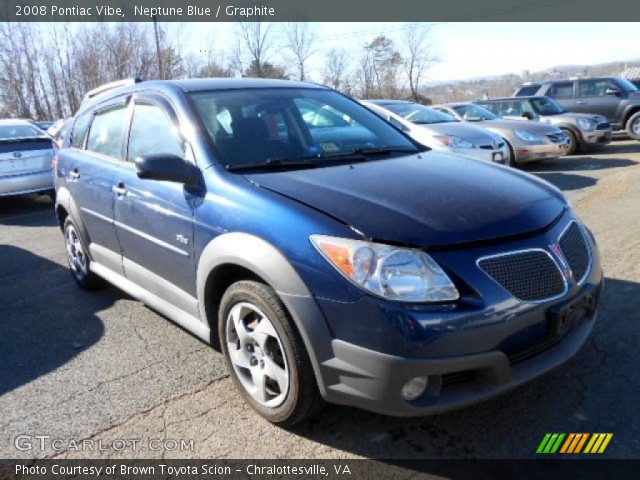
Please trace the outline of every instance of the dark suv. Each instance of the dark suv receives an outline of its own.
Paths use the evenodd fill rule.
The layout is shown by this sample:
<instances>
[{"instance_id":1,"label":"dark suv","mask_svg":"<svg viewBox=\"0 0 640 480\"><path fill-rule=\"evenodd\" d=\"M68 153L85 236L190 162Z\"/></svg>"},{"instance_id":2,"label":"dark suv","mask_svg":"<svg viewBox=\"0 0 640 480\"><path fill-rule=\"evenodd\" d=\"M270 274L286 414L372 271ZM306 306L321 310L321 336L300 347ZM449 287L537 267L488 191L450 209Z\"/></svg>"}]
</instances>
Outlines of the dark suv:
<instances>
[{"instance_id":1,"label":"dark suv","mask_svg":"<svg viewBox=\"0 0 640 480\"><path fill-rule=\"evenodd\" d=\"M514 96L545 96L554 98L564 109L570 112L598 114L605 116L612 125L613 130L625 130L632 139L640 140L640 90L630 81L620 77L598 77L596 78L585 78L526 83L515 90Z\"/></svg>"},{"instance_id":2,"label":"dark suv","mask_svg":"<svg viewBox=\"0 0 640 480\"><path fill-rule=\"evenodd\" d=\"M598 250L592 234L583 226L559 190L529 174L462 156L428 150L357 102L333 90L301 82L240 79L191 80L138 82L99 91L82 104L55 162L56 211L64 236L71 273L81 288L95 288L105 279L205 340L219 345L237 388L251 406L272 423L292 424L318 411L324 400L394 415L424 415L466 405L501 393L565 362L582 346L594 325L602 278Z\"/></svg>"}]
</instances>

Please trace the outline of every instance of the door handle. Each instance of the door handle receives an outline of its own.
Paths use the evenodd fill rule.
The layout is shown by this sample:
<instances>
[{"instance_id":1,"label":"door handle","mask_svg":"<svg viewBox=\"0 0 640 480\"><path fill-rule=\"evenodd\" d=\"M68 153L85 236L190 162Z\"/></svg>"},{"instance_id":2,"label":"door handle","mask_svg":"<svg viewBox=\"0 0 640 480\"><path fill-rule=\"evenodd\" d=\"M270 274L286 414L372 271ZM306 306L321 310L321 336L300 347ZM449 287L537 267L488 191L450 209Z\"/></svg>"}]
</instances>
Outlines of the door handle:
<instances>
[{"instance_id":1,"label":"door handle","mask_svg":"<svg viewBox=\"0 0 640 480\"><path fill-rule=\"evenodd\" d=\"M587 104L587 101L581 100L577 101L576 100L576 104L582 105Z\"/></svg>"},{"instance_id":2,"label":"door handle","mask_svg":"<svg viewBox=\"0 0 640 480\"><path fill-rule=\"evenodd\" d=\"M123 182L120 182L112 187L112 191L118 196L125 196L128 192Z\"/></svg>"},{"instance_id":3,"label":"door handle","mask_svg":"<svg viewBox=\"0 0 640 480\"><path fill-rule=\"evenodd\" d=\"M72 181L76 181L80 178L80 174L77 168L75 168L70 172L69 176Z\"/></svg>"}]
</instances>

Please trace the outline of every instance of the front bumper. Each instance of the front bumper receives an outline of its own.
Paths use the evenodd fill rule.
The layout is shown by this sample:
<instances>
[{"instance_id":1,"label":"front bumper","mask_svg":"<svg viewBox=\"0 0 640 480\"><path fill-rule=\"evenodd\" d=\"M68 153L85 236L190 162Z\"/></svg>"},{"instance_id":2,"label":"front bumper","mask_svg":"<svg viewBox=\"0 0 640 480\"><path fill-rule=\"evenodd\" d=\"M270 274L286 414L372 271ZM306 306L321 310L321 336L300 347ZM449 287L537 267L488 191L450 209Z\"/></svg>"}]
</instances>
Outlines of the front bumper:
<instances>
[{"instance_id":1,"label":"front bumper","mask_svg":"<svg viewBox=\"0 0 640 480\"><path fill-rule=\"evenodd\" d=\"M581 131L579 136L578 141L581 147L590 147L601 146L606 145L610 143L612 138L612 132L611 128L606 130Z\"/></svg>"},{"instance_id":2,"label":"front bumper","mask_svg":"<svg viewBox=\"0 0 640 480\"><path fill-rule=\"evenodd\" d=\"M518 163L556 158L567 154L569 143L567 139L565 142L558 143L530 144L526 144L524 143L513 146L515 155L515 159Z\"/></svg>"},{"instance_id":3,"label":"front bumper","mask_svg":"<svg viewBox=\"0 0 640 480\"><path fill-rule=\"evenodd\" d=\"M501 164L506 163L510 156L509 147L505 144L500 148L496 149L472 148L467 149L457 148L449 148L450 151L459 155L471 157L477 159Z\"/></svg>"},{"instance_id":4,"label":"front bumper","mask_svg":"<svg viewBox=\"0 0 640 480\"><path fill-rule=\"evenodd\" d=\"M498 350L468 355L440 358L418 359L398 357L373 351L336 339L331 342L335 357L323 364L325 378L329 380L326 398L329 402L359 407L379 413L396 416L424 416L464 407L493 397L532 380L562 364L576 354L590 334L596 319L596 312L579 320L576 326L561 338L550 338L547 342L518 355L509 356ZM428 386L424 394L414 401L405 401L400 394L403 385L409 380L419 376L427 376Z\"/></svg>"},{"instance_id":5,"label":"front bumper","mask_svg":"<svg viewBox=\"0 0 640 480\"><path fill-rule=\"evenodd\" d=\"M0 177L0 196L4 196L26 194L36 192L54 190L52 171L50 170L25 174L6 176Z\"/></svg>"}]
</instances>

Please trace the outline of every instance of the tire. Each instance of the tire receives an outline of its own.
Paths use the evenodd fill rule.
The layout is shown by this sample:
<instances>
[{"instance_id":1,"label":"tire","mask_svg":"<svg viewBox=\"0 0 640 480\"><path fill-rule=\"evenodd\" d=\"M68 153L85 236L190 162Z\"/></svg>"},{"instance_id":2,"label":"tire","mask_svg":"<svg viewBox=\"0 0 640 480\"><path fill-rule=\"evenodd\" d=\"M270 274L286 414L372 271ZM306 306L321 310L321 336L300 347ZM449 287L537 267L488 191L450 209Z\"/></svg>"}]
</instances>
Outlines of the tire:
<instances>
[{"instance_id":1,"label":"tire","mask_svg":"<svg viewBox=\"0 0 640 480\"><path fill-rule=\"evenodd\" d=\"M635 140L640 141L640 112L637 112L631 116L628 120L626 125L626 129L629 137Z\"/></svg>"},{"instance_id":2,"label":"tire","mask_svg":"<svg viewBox=\"0 0 640 480\"><path fill-rule=\"evenodd\" d=\"M578 147L577 137L576 136L571 130L563 128L562 131L569 139L569 147L567 151L566 155L571 155L575 153L577 151Z\"/></svg>"},{"instance_id":3,"label":"tire","mask_svg":"<svg viewBox=\"0 0 640 480\"><path fill-rule=\"evenodd\" d=\"M305 420L319 411L324 403L319 393L310 359L299 333L279 297L271 287L257 281L240 281L230 286L224 294L219 306L218 331L221 348L231 376L236 386L250 406L269 422L282 426L290 426Z\"/></svg>"},{"instance_id":4,"label":"tire","mask_svg":"<svg viewBox=\"0 0 640 480\"><path fill-rule=\"evenodd\" d=\"M79 234L79 229L69 215L64 222L63 230L69 265L69 269L73 278L80 287L87 290L92 290L104 286L104 281L90 270L91 260L87 254L88 250L83 240Z\"/></svg>"},{"instance_id":5,"label":"tire","mask_svg":"<svg viewBox=\"0 0 640 480\"><path fill-rule=\"evenodd\" d=\"M505 139L503 139L507 145L508 147L510 156L508 160L505 160L504 164L503 165L514 168L518 168L518 164L515 157L515 152L511 144Z\"/></svg>"}]
</instances>

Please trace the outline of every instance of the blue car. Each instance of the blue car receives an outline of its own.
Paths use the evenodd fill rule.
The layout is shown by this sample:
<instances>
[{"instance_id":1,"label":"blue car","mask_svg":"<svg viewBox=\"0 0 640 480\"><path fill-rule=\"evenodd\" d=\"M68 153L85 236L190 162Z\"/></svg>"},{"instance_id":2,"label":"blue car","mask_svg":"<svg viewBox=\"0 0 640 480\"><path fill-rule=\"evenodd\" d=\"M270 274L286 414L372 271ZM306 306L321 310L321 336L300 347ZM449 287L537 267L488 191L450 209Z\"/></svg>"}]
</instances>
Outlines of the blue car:
<instances>
[{"instance_id":1,"label":"blue car","mask_svg":"<svg viewBox=\"0 0 640 480\"><path fill-rule=\"evenodd\" d=\"M578 351L592 330L603 279L596 242L558 189L533 176L484 161L428 150L355 101L331 89L300 82L240 79L202 79L171 81L125 81L100 87L87 95L55 159L56 213L64 235L71 273L80 287L89 289L110 282L221 350L238 391L257 412L273 423L291 426L317 412L325 401L397 416L427 415L467 405L500 394L564 363Z\"/></svg>"}]
</instances>

